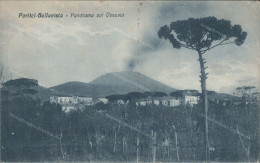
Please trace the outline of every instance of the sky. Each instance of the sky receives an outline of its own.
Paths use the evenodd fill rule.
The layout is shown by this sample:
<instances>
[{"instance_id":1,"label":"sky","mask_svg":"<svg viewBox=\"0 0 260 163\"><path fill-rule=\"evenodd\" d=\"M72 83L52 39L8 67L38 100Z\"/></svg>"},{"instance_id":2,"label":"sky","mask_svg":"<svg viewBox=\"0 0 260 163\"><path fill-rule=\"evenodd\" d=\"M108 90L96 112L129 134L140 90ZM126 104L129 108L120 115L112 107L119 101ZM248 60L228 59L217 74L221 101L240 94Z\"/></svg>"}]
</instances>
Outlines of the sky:
<instances>
[{"instance_id":1,"label":"sky","mask_svg":"<svg viewBox=\"0 0 260 163\"><path fill-rule=\"evenodd\" d=\"M237 86L252 85L259 87L260 74L259 35L260 30L259 13L259 2L208 2L202 1L194 2L188 1L184 2L154 1L147 2L137 1L110 2L104 1L73 2L63 1L40 1L36 2L30 1L0 1L0 64L15 78L23 77L37 79L42 86L50 87L70 81L90 82L99 76L110 72L129 71L136 71L177 89L195 89L200 90L198 57L195 51L187 49L174 49L169 41L159 38L157 33L161 26L168 25L174 21L187 19L191 17L196 18L214 16L219 19L225 19L230 20L232 24L239 24L248 34L245 42L242 46L228 45L215 48L205 54L207 62L209 77L207 81L207 88L218 92L231 93ZM62 18L18 18L19 13L61 13L69 16ZM71 13L80 14L95 14L104 13L104 18L70 18ZM106 13L119 14L124 14L124 18L106 17Z\"/></svg>"}]
</instances>

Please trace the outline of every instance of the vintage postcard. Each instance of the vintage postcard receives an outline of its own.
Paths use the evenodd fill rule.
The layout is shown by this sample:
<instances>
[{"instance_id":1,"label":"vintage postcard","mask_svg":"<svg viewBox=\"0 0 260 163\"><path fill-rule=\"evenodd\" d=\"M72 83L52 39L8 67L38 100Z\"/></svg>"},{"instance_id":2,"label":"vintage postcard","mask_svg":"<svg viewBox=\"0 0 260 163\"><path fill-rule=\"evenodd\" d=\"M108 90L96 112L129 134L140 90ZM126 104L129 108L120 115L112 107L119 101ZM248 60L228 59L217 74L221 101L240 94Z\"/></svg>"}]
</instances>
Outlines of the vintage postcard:
<instances>
[{"instance_id":1,"label":"vintage postcard","mask_svg":"<svg viewBox=\"0 0 260 163\"><path fill-rule=\"evenodd\" d=\"M259 134L260 68L260 36L259 1L220 1L105 1L100 1L0 1L0 82L1 93L0 97L1 123L1 162L201 162L258 162L260 146Z\"/></svg>"}]
</instances>

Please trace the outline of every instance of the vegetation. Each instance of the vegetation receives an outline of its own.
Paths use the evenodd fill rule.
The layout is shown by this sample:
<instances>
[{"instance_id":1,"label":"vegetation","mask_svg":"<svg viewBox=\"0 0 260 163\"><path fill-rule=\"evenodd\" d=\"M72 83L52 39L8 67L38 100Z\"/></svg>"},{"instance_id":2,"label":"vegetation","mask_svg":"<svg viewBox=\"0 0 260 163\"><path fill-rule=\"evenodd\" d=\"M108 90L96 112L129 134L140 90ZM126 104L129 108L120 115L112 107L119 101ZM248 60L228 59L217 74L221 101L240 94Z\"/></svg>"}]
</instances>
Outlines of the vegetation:
<instances>
[{"instance_id":1,"label":"vegetation","mask_svg":"<svg viewBox=\"0 0 260 163\"><path fill-rule=\"evenodd\" d=\"M201 161L204 159L202 135L204 130L203 105L199 104L192 108L183 106L172 108L161 106L150 106L120 105L110 104L87 107L82 111L78 110L66 114L61 110L61 106L47 102L41 105L40 101L33 97L37 95L17 90L13 84L1 88L2 121L1 132L2 151L1 151L2 161L85 161L136 161L137 155L140 161L152 161L153 157L152 149L156 149L156 161ZM237 105L231 103L227 105L210 101L209 120L210 161L257 161L259 152L259 143L258 139L259 133L259 106L255 103L249 104L241 103ZM152 133L157 132L156 143L151 137ZM31 85L27 85L18 88L25 88L32 89ZM176 135L179 137L176 141ZM176 153L178 148L178 156Z\"/></svg>"}]
</instances>

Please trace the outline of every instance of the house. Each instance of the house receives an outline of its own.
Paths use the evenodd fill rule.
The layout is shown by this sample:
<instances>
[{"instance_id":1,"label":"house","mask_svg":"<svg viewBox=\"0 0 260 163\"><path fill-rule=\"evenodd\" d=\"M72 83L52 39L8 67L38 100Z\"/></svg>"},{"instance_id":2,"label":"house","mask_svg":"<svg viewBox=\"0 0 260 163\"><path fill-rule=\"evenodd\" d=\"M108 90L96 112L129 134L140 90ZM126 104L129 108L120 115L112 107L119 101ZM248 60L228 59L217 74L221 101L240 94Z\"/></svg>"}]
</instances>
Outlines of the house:
<instances>
[{"instance_id":1,"label":"house","mask_svg":"<svg viewBox=\"0 0 260 163\"><path fill-rule=\"evenodd\" d=\"M77 109L77 107L73 105L62 105L62 111L66 112L64 113L69 113L69 112Z\"/></svg>"},{"instance_id":2,"label":"house","mask_svg":"<svg viewBox=\"0 0 260 163\"><path fill-rule=\"evenodd\" d=\"M81 109L85 107L83 106L88 106L93 105L93 99L90 97L85 97L69 96L53 96L51 97L50 98L50 103L54 103L59 104L62 106L62 111L67 112L71 112L69 111L76 110L77 108Z\"/></svg>"},{"instance_id":3,"label":"house","mask_svg":"<svg viewBox=\"0 0 260 163\"><path fill-rule=\"evenodd\" d=\"M136 99L136 105L139 106L146 106L154 104L153 103L153 99L149 98L142 98L140 99Z\"/></svg>"},{"instance_id":4,"label":"house","mask_svg":"<svg viewBox=\"0 0 260 163\"><path fill-rule=\"evenodd\" d=\"M84 105L88 106L93 105L93 98L91 97L77 97L78 99L78 103L84 104Z\"/></svg>"},{"instance_id":5,"label":"house","mask_svg":"<svg viewBox=\"0 0 260 163\"><path fill-rule=\"evenodd\" d=\"M122 105L128 103L126 102L125 101L121 99L118 99L114 101L114 104Z\"/></svg>"},{"instance_id":6,"label":"house","mask_svg":"<svg viewBox=\"0 0 260 163\"><path fill-rule=\"evenodd\" d=\"M184 103L187 105L193 106L194 104L198 104L199 100L200 99L198 95L185 95L184 98Z\"/></svg>"},{"instance_id":7,"label":"house","mask_svg":"<svg viewBox=\"0 0 260 163\"><path fill-rule=\"evenodd\" d=\"M166 96L168 97L163 97L149 98L139 99L136 103L137 106L145 106L152 105L163 106L161 105L166 106L173 107L181 105L180 104L180 100L172 97Z\"/></svg>"},{"instance_id":8,"label":"house","mask_svg":"<svg viewBox=\"0 0 260 163\"><path fill-rule=\"evenodd\" d=\"M70 96L62 96L58 97L54 96L52 97L50 97L50 101L51 103L66 104L77 104L79 101L77 97L73 96L72 97Z\"/></svg>"},{"instance_id":9,"label":"house","mask_svg":"<svg viewBox=\"0 0 260 163\"><path fill-rule=\"evenodd\" d=\"M136 105L139 106L155 105L160 106L174 107L182 105L187 105L192 106L199 103L200 97L199 92L196 90L179 90L177 91L173 92L169 95L171 96L156 97L153 97L143 98L136 100Z\"/></svg>"},{"instance_id":10,"label":"house","mask_svg":"<svg viewBox=\"0 0 260 163\"><path fill-rule=\"evenodd\" d=\"M154 105L162 105L162 101L158 99L154 99Z\"/></svg>"},{"instance_id":11,"label":"house","mask_svg":"<svg viewBox=\"0 0 260 163\"><path fill-rule=\"evenodd\" d=\"M147 102L144 100L140 101L142 100L136 102L137 107L138 106L147 106Z\"/></svg>"},{"instance_id":12,"label":"house","mask_svg":"<svg viewBox=\"0 0 260 163\"><path fill-rule=\"evenodd\" d=\"M108 102L108 99L104 98L99 98L97 99L105 104L109 103Z\"/></svg>"},{"instance_id":13,"label":"house","mask_svg":"<svg viewBox=\"0 0 260 163\"><path fill-rule=\"evenodd\" d=\"M57 103L62 105L63 104L79 104L79 103L87 105L91 105L93 101L94 100L90 97L85 97L69 96L53 96L51 97L50 98L50 103Z\"/></svg>"},{"instance_id":14,"label":"house","mask_svg":"<svg viewBox=\"0 0 260 163\"><path fill-rule=\"evenodd\" d=\"M167 98L162 99L162 103L161 104L165 106L174 107L179 106L181 103L180 99L175 98L171 97L167 97Z\"/></svg>"},{"instance_id":15,"label":"house","mask_svg":"<svg viewBox=\"0 0 260 163\"><path fill-rule=\"evenodd\" d=\"M180 99L181 103L181 105L188 105L193 106L194 104L198 104L200 99L200 96L198 91L196 90L178 90L169 94L171 95L170 96L174 97L178 99Z\"/></svg>"},{"instance_id":16,"label":"house","mask_svg":"<svg viewBox=\"0 0 260 163\"><path fill-rule=\"evenodd\" d=\"M57 96L54 96L50 97L50 103L58 103L58 97Z\"/></svg>"},{"instance_id":17,"label":"house","mask_svg":"<svg viewBox=\"0 0 260 163\"><path fill-rule=\"evenodd\" d=\"M146 100L147 105L152 105L153 104L153 100L151 99L147 99L149 100Z\"/></svg>"},{"instance_id":18,"label":"house","mask_svg":"<svg viewBox=\"0 0 260 163\"><path fill-rule=\"evenodd\" d=\"M104 104L107 104L108 103L108 99L104 98L99 98L95 100L95 104L99 103L100 102Z\"/></svg>"}]
</instances>

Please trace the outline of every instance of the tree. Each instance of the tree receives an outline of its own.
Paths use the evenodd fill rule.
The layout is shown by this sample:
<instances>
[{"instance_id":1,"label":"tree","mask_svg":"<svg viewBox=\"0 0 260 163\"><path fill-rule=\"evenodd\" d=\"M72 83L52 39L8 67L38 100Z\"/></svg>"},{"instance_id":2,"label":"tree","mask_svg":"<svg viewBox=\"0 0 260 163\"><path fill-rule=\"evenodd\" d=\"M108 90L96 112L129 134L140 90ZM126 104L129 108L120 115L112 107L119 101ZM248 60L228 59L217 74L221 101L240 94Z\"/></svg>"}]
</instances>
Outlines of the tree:
<instances>
[{"instance_id":1,"label":"tree","mask_svg":"<svg viewBox=\"0 0 260 163\"><path fill-rule=\"evenodd\" d=\"M225 45L230 44L234 44L239 46L243 44L247 36L247 32L242 31L241 25L232 25L231 21L222 19L218 20L217 18L213 17L206 17L204 18L190 18L187 20L182 20L176 21L171 23L170 26L166 25L161 27L158 32L159 38L163 38L170 41L173 47L177 49L184 48L196 51L199 57L200 69L201 74L200 77L202 96L204 106L205 126L204 140L205 146L205 156L208 161L208 151L209 147L208 136L208 124L207 120L208 112L208 103L206 85L207 73L205 71L207 67L205 67L206 60L203 58L203 54L212 49L216 47Z\"/></svg>"},{"instance_id":2,"label":"tree","mask_svg":"<svg viewBox=\"0 0 260 163\"><path fill-rule=\"evenodd\" d=\"M181 91L173 91L175 92L171 92L170 95L171 96L179 98L183 96L183 92Z\"/></svg>"},{"instance_id":3,"label":"tree","mask_svg":"<svg viewBox=\"0 0 260 163\"><path fill-rule=\"evenodd\" d=\"M32 160L37 158L38 152L36 147L32 151L34 144L38 143L37 140L41 139L41 135L33 129L32 125L39 126L39 117L41 109L40 101L37 99L37 95L38 91L33 88L38 85L38 81L24 78L20 79L10 80L3 83L0 94L1 94L1 137L3 149L2 155L2 159L6 161L15 161L23 159L30 159ZM18 121L13 117L17 117L24 120L21 122L26 121L26 123L22 123ZM37 137L38 139L34 139Z\"/></svg>"},{"instance_id":4,"label":"tree","mask_svg":"<svg viewBox=\"0 0 260 163\"><path fill-rule=\"evenodd\" d=\"M110 95L105 97L107 100L108 98L108 101L113 103L114 102L117 100L124 100L125 99L125 95L121 95L117 94L118 95Z\"/></svg>"},{"instance_id":5,"label":"tree","mask_svg":"<svg viewBox=\"0 0 260 163\"><path fill-rule=\"evenodd\" d=\"M163 92L162 92L158 91L160 92L155 92L154 97L163 97L167 96L167 94Z\"/></svg>"},{"instance_id":6,"label":"tree","mask_svg":"<svg viewBox=\"0 0 260 163\"><path fill-rule=\"evenodd\" d=\"M145 94L140 92L131 92L126 95L129 100L137 99L146 98L149 96Z\"/></svg>"},{"instance_id":7,"label":"tree","mask_svg":"<svg viewBox=\"0 0 260 163\"><path fill-rule=\"evenodd\" d=\"M245 96L248 95L248 96L252 95L252 91L257 87L254 86L244 86L240 87L237 87L236 90L237 95L241 96Z\"/></svg>"},{"instance_id":8,"label":"tree","mask_svg":"<svg viewBox=\"0 0 260 163\"><path fill-rule=\"evenodd\" d=\"M234 94L238 96L242 97L242 98L245 103L254 101L255 99L254 94L255 94L257 89L256 88L255 86L243 86L241 87L237 87L235 90Z\"/></svg>"}]
</instances>

